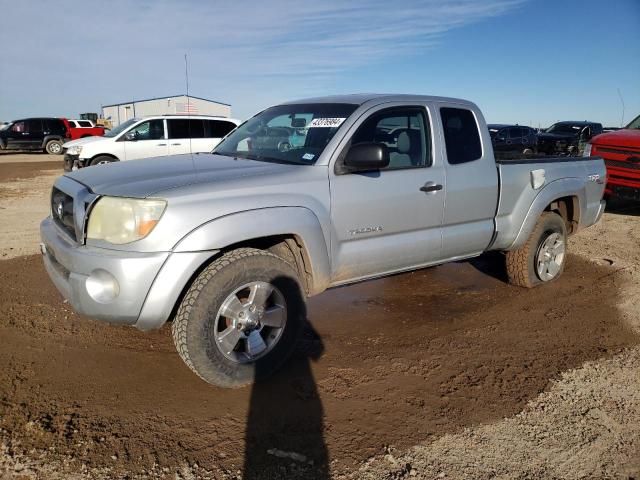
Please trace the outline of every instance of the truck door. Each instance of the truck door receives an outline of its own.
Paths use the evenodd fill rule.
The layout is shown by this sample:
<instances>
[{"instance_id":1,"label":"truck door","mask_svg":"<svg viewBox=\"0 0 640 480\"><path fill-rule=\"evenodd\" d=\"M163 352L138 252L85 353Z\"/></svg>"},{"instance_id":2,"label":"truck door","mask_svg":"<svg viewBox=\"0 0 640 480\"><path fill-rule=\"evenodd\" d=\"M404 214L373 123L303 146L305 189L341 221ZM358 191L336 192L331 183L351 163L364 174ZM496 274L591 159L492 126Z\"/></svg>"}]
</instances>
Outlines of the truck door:
<instances>
[{"instance_id":1,"label":"truck door","mask_svg":"<svg viewBox=\"0 0 640 480\"><path fill-rule=\"evenodd\" d=\"M27 128L26 121L22 120L13 123L8 129L5 136L7 149L11 149L13 150L17 149L24 148L25 138L28 134Z\"/></svg>"},{"instance_id":2,"label":"truck door","mask_svg":"<svg viewBox=\"0 0 640 480\"><path fill-rule=\"evenodd\" d=\"M342 283L374 274L389 273L438 261L441 254L441 225L444 203L445 175L438 149L433 148L433 131L430 111L423 105L403 105L389 108L379 107L359 120L352 129L354 133L341 144L341 154L335 162L339 164L350 146L362 142L374 142L386 145L390 153L390 164L386 169L374 172L337 174L335 169L330 170L331 215L335 238L332 242L333 284Z\"/></svg>"},{"instance_id":3,"label":"truck door","mask_svg":"<svg viewBox=\"0 0 640 480\"><path fill-rule=\"evenodd\" d=\"M443 225L443 258L449 259L474 255L483 252L491 241L494 231L494 219L498 198L498 174L488 133L481 135L478 125L484 123L479 111L463 106L453 104L440 107L439 117L442 125L442 132L446 155L446 172L447 184Z\"/></svg>"},{"instance_id":4,"label":"truck door","mask_svg":"<svg viewBox=\"0 0 640 480\"><path fill-rule=\"evenodd\" d=\"M161 156L166 156L168 153L168 144L165 136L164 119L152 119L138 124L125 133L118 141L125 141L124 146L125 159L128 160Z\"/></svg>"}]
</instances>

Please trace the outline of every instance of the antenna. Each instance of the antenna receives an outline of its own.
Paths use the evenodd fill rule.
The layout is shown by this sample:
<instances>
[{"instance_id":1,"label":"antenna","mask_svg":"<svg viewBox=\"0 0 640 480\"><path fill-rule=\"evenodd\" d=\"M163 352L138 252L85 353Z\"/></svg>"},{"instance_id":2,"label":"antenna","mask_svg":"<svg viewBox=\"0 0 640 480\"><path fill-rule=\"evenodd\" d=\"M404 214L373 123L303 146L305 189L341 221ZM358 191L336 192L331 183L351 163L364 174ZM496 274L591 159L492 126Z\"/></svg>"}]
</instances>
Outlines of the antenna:
<instances>
[{"instance_id":1,"label":"antenna","mask_svg":"<svg viewBox=\"0 0 640 480\"><path fill-rule=\"evenodd\" d=\"M625 105L624 102L621 92L619 88L616 89L621 102L622 107L621 126L622 128L624 125Z\"/></svg>"},{"instance_id":2,"label":"antenna","mask_svg":"<svg viewBox=\"0 0 640 480\"><path fill-rule=\"evenodd\" d=\"M191 120L190 116L191 112L190 104L189 89L188 66L187 53L184 54L185 68L186 94L187 98L187 113L188 121L189 143L189 151L192 156L193 154L192 150L191 125Z\"/></svg>"}]
</instances>

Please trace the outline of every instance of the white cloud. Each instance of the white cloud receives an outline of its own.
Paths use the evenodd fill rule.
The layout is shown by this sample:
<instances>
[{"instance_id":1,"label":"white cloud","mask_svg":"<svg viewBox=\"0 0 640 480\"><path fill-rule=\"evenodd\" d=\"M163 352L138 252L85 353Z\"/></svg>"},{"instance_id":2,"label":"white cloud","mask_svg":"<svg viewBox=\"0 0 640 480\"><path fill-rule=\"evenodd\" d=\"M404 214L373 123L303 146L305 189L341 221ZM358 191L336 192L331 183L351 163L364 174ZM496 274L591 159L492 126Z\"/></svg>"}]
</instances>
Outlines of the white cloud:
<instances>
[{"instance_id":1,"label":"white cloud","mask_svg":"<svg viewBox=\"0 0 640 480\"><path fill-rule=\"evenodd\" d=\"M75 109L83 108L79 103L91 101L93 105L126 99L178 93L184 90L183 52L189 54L193 93L231 101L246 113L278 99L309 93L318 94L338 76L365 66L380 64L390 58L408 57L435 47L446 32L471 23L504 14L520 4L524 0L418 0L410 2L373 0L350 2L335 0L309 1L272 0L267 2L231 1L121 1L109 2L63 1L54 8L47 2L21 2L3 0L0 4L3 15L0 21L0 43L5 46L3 62L0 72L0 117L5 109L15 109L16 98L23 97L46 104L45 96L54 90L58 101ZM39 113L31 105L28 113Z\"/></svg>"}]
</instances>

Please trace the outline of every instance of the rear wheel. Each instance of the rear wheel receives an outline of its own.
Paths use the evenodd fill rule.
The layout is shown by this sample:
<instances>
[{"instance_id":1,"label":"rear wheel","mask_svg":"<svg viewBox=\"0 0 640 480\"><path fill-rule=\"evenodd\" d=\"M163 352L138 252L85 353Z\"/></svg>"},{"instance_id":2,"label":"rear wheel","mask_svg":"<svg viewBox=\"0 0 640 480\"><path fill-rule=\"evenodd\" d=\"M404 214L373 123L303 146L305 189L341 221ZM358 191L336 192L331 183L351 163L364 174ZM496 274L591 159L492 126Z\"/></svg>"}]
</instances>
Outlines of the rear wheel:
<instances>
[{"instance_id":1,"label":"rear wheel","mask_svg":"<svg viewBox=\"0 0 640 480\"><path fill-rule=\"evenodd\" d=\"M269 375L279 367L289 356L301 331L305 315L304 298L297 277L296 271L289 263L267 251L244 248L227 253L213 262L198 275L182 301L172 325L172 333L177 350L184 362L206 382L223 387L238 387Z\"/></svg>"},{"instance_id":2,"label":"rear wheel","mask_svg":"<svg viewBox=\"0 0 640 480\"><path fill-rule=\"evenodd\" d=\"M91 166L92 166L111 163L118 161L112 157L111 157L104 155L100 155L102 156L98 156L91 160L90 165Z\"/></svg>"},{"instance_id":3,"label":"rear wheel","mask_svg":"<svg viewBox=\"0 0 640 480\"><path fill-rule=\"evenodd\" d=\"M563 272L566 258L567 232L564 220L557 214L553 212L544 212L541 216L525 245L517 250L507 252L506 257L507 272L510 283L527 288L531 288L537 285L557 280Z\"/></svg>"},{"instance_id":4,"label":"rear wheel","mask_svg":"<svg viewBox=\"0 0 640 480\"><path fill-rule=\"evenodd\" d=\"M53 154L57 155L62 153L62 141L58 140L50 140L46 143L45 147L45 151L49 154Z\"/></svg>"}]
</instances>

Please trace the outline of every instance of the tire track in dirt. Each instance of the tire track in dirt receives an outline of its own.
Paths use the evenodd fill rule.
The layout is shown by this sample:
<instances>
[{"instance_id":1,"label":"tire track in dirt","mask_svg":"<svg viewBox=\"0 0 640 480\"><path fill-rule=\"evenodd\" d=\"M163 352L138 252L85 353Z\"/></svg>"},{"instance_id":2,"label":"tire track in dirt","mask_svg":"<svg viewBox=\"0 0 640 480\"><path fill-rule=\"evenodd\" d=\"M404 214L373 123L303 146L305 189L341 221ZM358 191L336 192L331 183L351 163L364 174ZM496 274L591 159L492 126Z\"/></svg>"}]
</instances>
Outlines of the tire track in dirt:
<instances>
[{"instance_id":1,"label":"tire track in dirt","mask_svg":"<svg viewBox=\"0 0 640 480\"><path fill-rule=\"evenodd\" d=\"M250 433L258 439L251 460L273 478L313 478L324 466L294 463L266 453L270 449L299 452L313 462L320 446L326 446L333 474L352 471L364 460L389 448L404 449L479 424L490 423L518 413L563 372L591 360L611 356L639 341L617 314L618 293L614 268L597 266L571 255L565 275L556 283L529 291L504 284L500 255L492 255L470 262L456 263L332 290L309 300L309 319L318 335L308 334L284 369L267 382L239 390L222 390L203 383L182 364L175 352L167 328L148 333L91 321L72 312L49 282L37 255L0 262L0 335L2 339L0 383L0 429L11 454L46 450L51 458L71 458L71 467L108 468L113 472L143 473L157 465L173 473L187 465L233 475L244 462L247 417L255 419Z\"/></svg>"}]
</instances>

